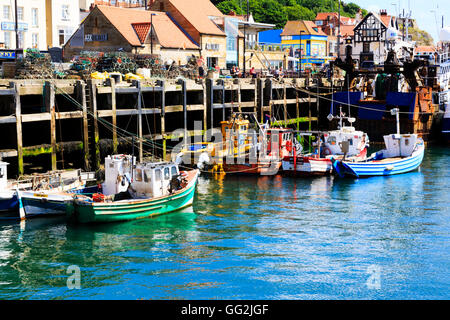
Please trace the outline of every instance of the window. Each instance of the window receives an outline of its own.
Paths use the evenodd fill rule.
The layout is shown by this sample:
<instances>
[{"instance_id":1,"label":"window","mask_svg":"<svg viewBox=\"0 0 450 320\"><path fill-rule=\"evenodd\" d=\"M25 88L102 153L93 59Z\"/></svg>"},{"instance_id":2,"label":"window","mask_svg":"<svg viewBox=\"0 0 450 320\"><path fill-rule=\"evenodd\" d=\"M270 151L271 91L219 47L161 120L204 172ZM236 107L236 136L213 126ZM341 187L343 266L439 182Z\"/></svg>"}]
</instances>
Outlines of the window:
<instances>
[{"instance_id":1,"label":"window","mask_svg":"<svg viewBox=\"0 0 450 320\"><path fill-rule=\"evenodd\" d=\"M174 165L171 169L171 174L172 176L176 176L178 174L177 169Z\"/></svg>"},{"instance_id":2,"label":"window","mask_svg":"<svg viewBox=\"0 0 450 320\"><path fill-rule=\"evenodd\" d=\"M34 27L38 27L38 9L36 8L32 8L32 26Z\"/></svg>"},{"instance_id":3,"label":"window","mask_svg":"<svg viewBox=\"0 0 450 320\"><path fill-rule=\"evenodd\" d=\"M142 182L142 170L140 169L136 169L136 171L135 178L137 182Z\"/></svg>"},{"instance_id":4,"label":"window","mask_svg":"<svg viewBox=\"0 0 450 320\"><path fill-rule=\"evenodd\" d=\"M7 20L11 19L10 18L11 7L9 5L5 5L4 7L3 5L3 18Z\"/></svg>"},{"instance_id":5,"label":"window","mask_svg":"<svg viewBox=\"0 0 450 320\"><path fill-rule=\"evenodd\" d=\"M71 31L74 29L63 27L61 27L57 30L59 30L59 45L62 46L69 40L73 32Z\"/></svg>"},{"instance_id":6,"label":"window","mask_svg":"<svg viewBox=\"0 0 450 320\"><path fill-rule=\"evenodd\" d=\"M336 137L332 136L330 136L327 141L328 143L332 145L336 145Z\"/></svg>"},{"instance_id":7,"label":"window","mask_svg":"<svg viewBox=\"0 0 450 320\"><path fill-rule=\"evenodd\" d=\"M216 57L207 57L207 64L208 68L215 68L218 63L218 58Z\"/></svg>"},{"instance_id":8,"label":"window","mask_svg":"<svg viewBox=\"0 0 450 320\"><path fill-rule=\"evenodd\" d=\"M322 26L323 25L323 21L319 20L320 21L315 21L315 24L318 26Z\"/></svg>"},{"instance_id":9,"label":"window","mask_svg":"<svg viewBox=\"0 0 450 320\"><path fill-rule=\"evenodd\" d=\"M164 170L164 179L166 180L170 180L170 170L167 166Z\"/></svg>"},{"instance_id":10,"label":"window","mask_svg":"<svg viewBox=\"0 0 450 320\"><path fill-rule=\"evenodd\" d=\"M64 42L65 39L64 34L65 34L64 30L59 30L59 45L62 46L65 44L65 40Z\"/></svg>"},{"instance_id":11,"label":"window","mask_svg":"<svg viewBox=\"0 0 450 320\"><path fill-rule=\"evenodd\" d=\"M69 6L67 5L62 5L62 20L69 20Z\"/></svg>"},{"instance_id":12,"label":"window","mask_svg":"<svg viewBox=\"0 0 450 320\"><path fill-rule=\"evenodd\" d=\"M33 33L32 36L32 47L34 48L38 48L39 46L39 37L38 33Z\"/></svg>"},{"instance_id":13,"label":"window","mask_svg":"<svg viewBox=\"0 0 450 320\"><path fill-rule=\"evenodd\" d=\"M17 11L18 20L23 21L24 19L24 9L23 7L19 7L18 6Z\"/></svg>"},{"instance_id":14,"label":"window","mask_svg":"<svg viewBox=\"0 0 450 320\"><path fill-rule=\"evenodd\" d=\"M156 169L155 172L155 181L161 181L161 171L160 169Z\"/></svg>"},{"instance_id":15,"label":"window","mask_svg":"<svg viewBox=\"0 0 450 320\"><path fill-rule=\"evenodd\" d=\"M4 35L4 41L5 47L6 49L10 49L11 47L11 33L9 32L5 32Z\"/></svg>"},{"instance_id":16,"label":"window","mask_svg":"<svg viewBox=\"0 0 450 320\"><path fill-rule=\"evenodd\" d=\"M144 182L147 183L151 182L151 171L149 170L145 170L144 173Z\"/></svg>"}]
</instances>

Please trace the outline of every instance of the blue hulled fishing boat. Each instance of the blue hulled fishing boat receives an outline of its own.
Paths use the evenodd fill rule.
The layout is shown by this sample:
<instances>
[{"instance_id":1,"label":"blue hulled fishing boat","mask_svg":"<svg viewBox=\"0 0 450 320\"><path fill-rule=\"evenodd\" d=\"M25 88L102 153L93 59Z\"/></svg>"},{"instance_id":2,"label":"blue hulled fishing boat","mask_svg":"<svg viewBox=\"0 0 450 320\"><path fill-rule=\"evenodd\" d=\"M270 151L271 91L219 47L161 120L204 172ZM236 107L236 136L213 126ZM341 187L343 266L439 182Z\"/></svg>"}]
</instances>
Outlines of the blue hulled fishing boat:
<instances>
[{"instance_id":1,"label":"blue hulled fishing boat","mask_svg":"<svg viewBox=\"0 0 450 320\"><path fill-rule=\"evenodd\" d=\"M340 177L352 177L356 178L374 176L386 176L410 172L416 170L421 165L424 155L425 145L423 140L419 138L417 134L399 134L399 128L398 109L392 109L393 113L397 115L397 134L393 134L384 136L386 148L373 154L365 160L355 160L351 161L341 160L340 161L333 159L333 171Z\"/></svg>"}]
</instances>

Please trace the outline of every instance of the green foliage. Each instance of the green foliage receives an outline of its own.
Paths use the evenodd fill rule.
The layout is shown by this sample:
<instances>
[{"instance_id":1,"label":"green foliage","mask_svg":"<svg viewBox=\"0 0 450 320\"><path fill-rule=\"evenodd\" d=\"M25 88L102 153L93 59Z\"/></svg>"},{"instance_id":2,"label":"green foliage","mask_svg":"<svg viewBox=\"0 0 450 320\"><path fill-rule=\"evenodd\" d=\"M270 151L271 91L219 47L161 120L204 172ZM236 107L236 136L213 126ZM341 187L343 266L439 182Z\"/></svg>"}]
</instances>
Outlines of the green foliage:
<instances>
[{"instance_id":1,"label":"green foliage","mask_svg":"<svg viewBox=\"0 0 450 320\"><path fill-rule=\"evenodd\" d=\"M253 15L256 22L270 23L275 24L278 28L282 28L288 20L314 20L318 12L337 12L339 7L339 0L249 0L250 11ZM246 14L247 8L247 0L211 0L224 14L228 14L233 11L241 15ZM341 1L341 16L354 17L361 8L353 2L345 3ZM363 15L367 14L367 11L363 9Z\"/></svg>"}]
</instances>

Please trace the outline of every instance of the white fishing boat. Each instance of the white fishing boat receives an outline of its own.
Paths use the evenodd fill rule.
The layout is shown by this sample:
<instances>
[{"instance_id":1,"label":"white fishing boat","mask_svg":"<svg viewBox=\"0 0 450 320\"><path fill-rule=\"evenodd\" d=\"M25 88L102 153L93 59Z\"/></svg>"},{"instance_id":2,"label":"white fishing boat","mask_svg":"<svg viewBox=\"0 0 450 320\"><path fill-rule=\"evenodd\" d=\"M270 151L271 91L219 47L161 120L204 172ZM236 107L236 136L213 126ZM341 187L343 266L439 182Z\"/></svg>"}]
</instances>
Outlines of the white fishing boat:
<instances>
[{"instance_id":1,"label":"white fishing boat","mask_svg":"<svg viewBox=\"0 0 450 320\"><path fill-rule=\"evenodd\" d=\"M367 155L367 148L369 144L369 138L367 134L361 131L357 131L352 125L356 119L344 116L341 111L340 116L336 118L340 119L338 129L329 132L305 133L299 133L306 136L316 135L316 141L313 145L314 149L313 153L299 154L295 157L292 155L284 157L282 164L283 172L290 175L324 175L331 174L333 169L331 158L335 158L365 159ZM348 146L344 152L342 147L344 143ZM332 121L334 117L330 115L328 120ZM347 120L350 125L345 125L344 120Z\"/></svg>"}]
</instances>

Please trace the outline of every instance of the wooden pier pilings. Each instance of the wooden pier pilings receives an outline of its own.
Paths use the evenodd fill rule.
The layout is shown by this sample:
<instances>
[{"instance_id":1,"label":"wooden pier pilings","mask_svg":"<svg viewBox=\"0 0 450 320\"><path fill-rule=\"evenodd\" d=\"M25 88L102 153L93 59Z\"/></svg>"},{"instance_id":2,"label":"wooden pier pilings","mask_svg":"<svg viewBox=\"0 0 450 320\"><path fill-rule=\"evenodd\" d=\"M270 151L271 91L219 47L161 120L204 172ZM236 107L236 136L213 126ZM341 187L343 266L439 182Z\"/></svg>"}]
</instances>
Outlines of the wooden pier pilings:
<instances>
[{"instance_id":1,"label":"wooden pier pilings","mask_svg":"<svg viewBox=\"0 0 450 320\"><path fill-rule=\"evenodd\" d=\"M109 153L131 152L132 139L127 133L135 135L136 154L140 160L147 155L157 153L159 157L167 159L169 147L173 146L175 140L184 136L201 137L209 128L216 128L235 111L255 112L260 121L265 121L267 115L278 120L283 124L299 128L304 123L304 129L311 129L311 123L317 123L319 113L310 106L316 103L317 99L295 89L315 86L323 88L325 80L317 84L308 83L308 79L208 79L198 82L190 80L147 80L127 82L109 79L84 81L76 80L0 80L0 157L11 164L8 176L15 177L39 168L43 171L79 167L89 170L99 169L103 157ZM194 122L202 122L201 130L194 126Z\"/></svg>"}]
</instances>

